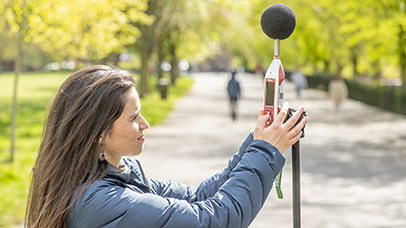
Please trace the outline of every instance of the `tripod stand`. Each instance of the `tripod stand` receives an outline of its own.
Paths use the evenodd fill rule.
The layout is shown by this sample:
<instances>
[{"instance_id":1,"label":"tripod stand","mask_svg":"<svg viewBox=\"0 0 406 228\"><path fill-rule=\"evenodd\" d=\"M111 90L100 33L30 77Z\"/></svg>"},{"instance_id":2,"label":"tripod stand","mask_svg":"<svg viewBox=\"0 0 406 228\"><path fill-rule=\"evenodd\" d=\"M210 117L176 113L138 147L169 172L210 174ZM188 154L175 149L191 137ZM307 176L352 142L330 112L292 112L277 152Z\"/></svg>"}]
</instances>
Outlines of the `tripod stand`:
<instances>
[{"instance_id":1,"label":"tripod stand","mask_svg":"<svg viewBox=\"0 0 406 228\"><path fill-rule=\"evenodd\" d=\"M293 219L293 228L300 228L301 226L301 209L300 188L300 139L296 142L296 143L292 145L292 197ZM304 137L305 135L304 130L304 126L301 130L301 134L300 138L305 138ZM298 122L299 121L304 117L302 116L307 116L307 115L306 111L303 111L302 115L299 119Z\"/></svg>"},{"instance_id":2,"label":"tripod stand","mask_svg":"<svg viewBox=\"0 0 406 228\"><path fill-rule=\"evenodd\" d=\"M293 218L293 227L296 228L300 228L301 226L301 219L300 188L300 138L296 143L292 145L292 191L293 189L292 196Z\"/></svg>"}]
</instances>

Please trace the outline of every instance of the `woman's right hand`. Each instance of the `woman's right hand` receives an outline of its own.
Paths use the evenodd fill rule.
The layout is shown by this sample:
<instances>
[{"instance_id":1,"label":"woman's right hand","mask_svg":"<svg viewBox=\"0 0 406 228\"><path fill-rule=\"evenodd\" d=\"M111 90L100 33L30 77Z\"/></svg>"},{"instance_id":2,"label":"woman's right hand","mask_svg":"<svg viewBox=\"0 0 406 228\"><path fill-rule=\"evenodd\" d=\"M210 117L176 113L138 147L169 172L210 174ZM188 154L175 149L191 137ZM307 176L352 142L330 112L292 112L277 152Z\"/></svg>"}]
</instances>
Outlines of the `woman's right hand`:
<instances>
[{"instance_id":1,"label":"woman's right hand","mask_svg":"<svg viewBox=\"0 0 406 228\"><path fill-rule=\"evenodd\" d=\"M254 130L254 140L263 140L268 142L275 147L283 154L286 150L288 148L299 140L301 135L301 130L309 118L305 117L294 127L293 127L298 120L300 116L304 109L302 105L289 120L284 123L283 122L286 116L289 106L287 102L285 102L280 112L276 117L272 124L268 127L266 127L266 123L270 117L269 115L264 115L264 111L262 109Z\"/></svg>"}]
</instances>

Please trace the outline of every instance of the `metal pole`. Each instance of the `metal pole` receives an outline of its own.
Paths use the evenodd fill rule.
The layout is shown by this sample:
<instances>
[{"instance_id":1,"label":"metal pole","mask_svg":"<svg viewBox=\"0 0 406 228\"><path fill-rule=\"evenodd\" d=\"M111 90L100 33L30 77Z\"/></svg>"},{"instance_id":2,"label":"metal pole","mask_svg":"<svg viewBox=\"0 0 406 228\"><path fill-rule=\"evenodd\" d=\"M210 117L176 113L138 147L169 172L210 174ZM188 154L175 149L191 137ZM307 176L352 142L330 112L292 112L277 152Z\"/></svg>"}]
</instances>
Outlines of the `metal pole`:
<instances>
[{"instance_id":1,"label":"metal pole","mask_svg":"<svg viewBox=\"0 0 406 228\"><path fill-rule=\"evenodd\" d=\"M293 145L292 146L292 189L293 199L292 197L293 203L293 227L296 228L300 228L301 226L301 215L300 184L300 140L299 140Z\"/></svg>"},{"instance_id":2,"label":"metal pole","mask_svg":"<svg viewBox=\"0 0 406 228\"><path fill-rule=\"evenodd\" d=\"M274 58L279 58L280 56L280 41L279 39L275 39L274 44Z\"/></svg>"}]
</instances>

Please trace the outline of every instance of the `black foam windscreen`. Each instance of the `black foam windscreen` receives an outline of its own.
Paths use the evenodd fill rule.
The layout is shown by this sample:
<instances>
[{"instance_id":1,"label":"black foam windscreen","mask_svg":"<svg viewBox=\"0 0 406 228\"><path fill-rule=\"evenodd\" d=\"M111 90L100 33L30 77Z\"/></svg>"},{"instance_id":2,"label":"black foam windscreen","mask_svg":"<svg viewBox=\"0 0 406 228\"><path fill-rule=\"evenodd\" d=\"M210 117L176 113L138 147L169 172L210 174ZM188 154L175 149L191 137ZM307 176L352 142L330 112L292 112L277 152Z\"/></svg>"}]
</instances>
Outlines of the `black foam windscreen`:
<instances>
[{"instance_id":1,"label":"black foam windscreen","mask_svg":"<svg viewBox=\"0 0 406 228\"><path fill-rule=\"evenodd\" d=\"M273 39L277 39L282 40L288 38L293 32L296 26L296 17L294 12L289 6L282 4L273 4L263 11L261 18L261 26L264 33L269 37Z\"/></svg>"}]
</instances>

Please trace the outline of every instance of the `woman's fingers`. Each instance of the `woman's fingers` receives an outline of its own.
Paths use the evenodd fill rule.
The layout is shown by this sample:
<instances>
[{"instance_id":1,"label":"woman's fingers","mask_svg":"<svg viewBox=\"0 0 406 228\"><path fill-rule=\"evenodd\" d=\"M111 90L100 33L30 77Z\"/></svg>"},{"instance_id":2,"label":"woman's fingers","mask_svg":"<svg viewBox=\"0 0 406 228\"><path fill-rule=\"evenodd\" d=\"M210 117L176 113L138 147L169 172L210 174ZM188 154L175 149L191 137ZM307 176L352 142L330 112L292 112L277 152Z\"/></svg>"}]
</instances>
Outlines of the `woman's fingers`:
<instances>
[{"instance_id":1,"label":"woman's fingers","mask_svg":"<svg viewBox=\"0 0 406 228\"><path fill-rule=\"evenodd\" d=\"M295 142L300 138L302 130L304 126L308 120L307 116L306 118L305 116L294 128L290 129L289 133L294 137L291 138L297 138L297 140ZM296 137L299 136L298 138Z\"/></svg>"},{"instance_id":2,"label":"woman's fingers","mask_svg":"<svg viewBox=\"0 0 406 228\"><path fill-rule=\"evenodd\" d=\"M294 137L290 139L289 144L289 145L293 145L294 144L299 140L301 136L301 132L300 132L298 133L297 133Z\"/></svg>"},{"instance_id":3,"label":"woman's fingers","mask_svg":"<svg viewBox=\"0 0 406 228\"><path fill-rule=\"evenodd\" d=\"M259 133L263 131L265 127L266 123L269 119L269 115L260 115L256 124L254 131L254 135L256 135L257 137L258 133Z\"/></svg>"},{"instance_id":4,"label":"woman's fingers","mask_svg":"<svg viewBox=\"0 0 406 228\"><path fill-rule=\"evenodd\" d=\"M304 107L302 106L297 109L297 110L289 120L288 119L284 125L287 129L291 129L297 122L304 110Z\"/></svg>"},{"instance_id":5,"label":"woman's fingers","mask_svg":"<svg viewBox=\"0 0 406 228\"><path fill-rule=\"evenodd\" d=\"M306 118L305 116L294 128L293 126L297 121L297 120L303 111L304 110L300 110L291 118L289 123L287 122L282 128L285 135L285 136L280 138L281 142L280 148L276 147L281 151L283 151L295 143L300 139L301 135L301 131L308 120L307 116Z\"/></svg>"},{"instance_id":6,"label":"woman's fingers","mask_svg":"<svg viewBox=\"0 0 406 228\"><path fill-rule=\"evenodd\" d=\"M283 106L280 112L276 117L274 121L276 123L274 124L280 125L282 124L285 118L289 108L289 103L287 102L286 101L283 105ZM274 111L276 111L277 107L276 106Z\"/></svg>"}]
</instances>

